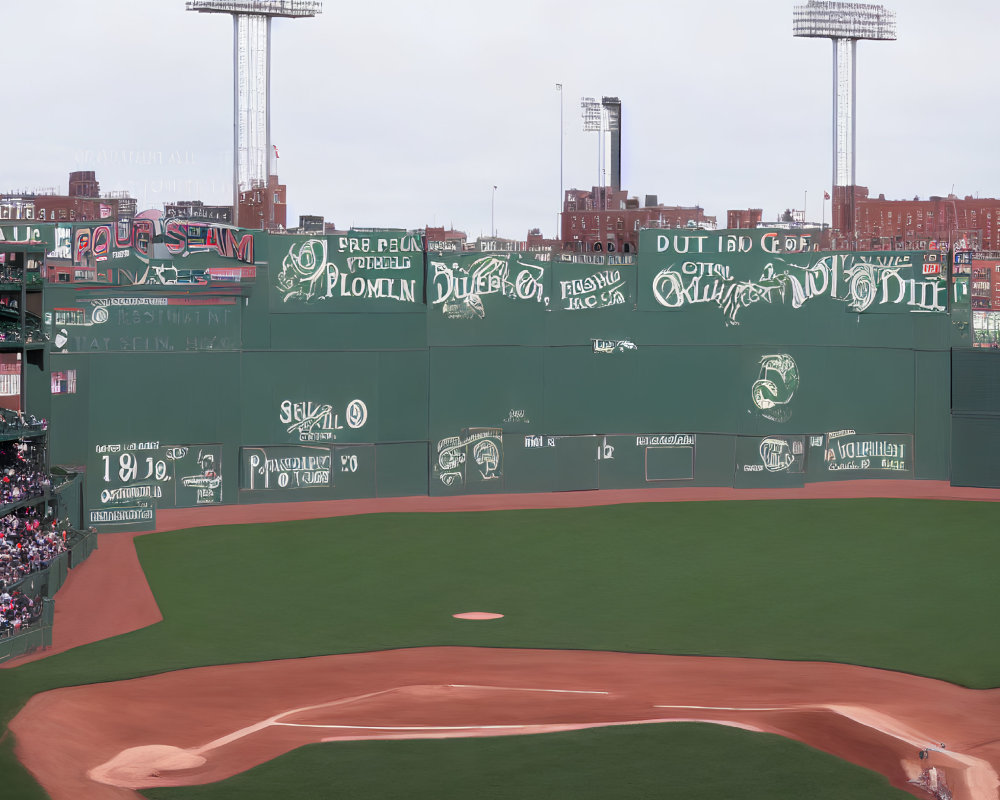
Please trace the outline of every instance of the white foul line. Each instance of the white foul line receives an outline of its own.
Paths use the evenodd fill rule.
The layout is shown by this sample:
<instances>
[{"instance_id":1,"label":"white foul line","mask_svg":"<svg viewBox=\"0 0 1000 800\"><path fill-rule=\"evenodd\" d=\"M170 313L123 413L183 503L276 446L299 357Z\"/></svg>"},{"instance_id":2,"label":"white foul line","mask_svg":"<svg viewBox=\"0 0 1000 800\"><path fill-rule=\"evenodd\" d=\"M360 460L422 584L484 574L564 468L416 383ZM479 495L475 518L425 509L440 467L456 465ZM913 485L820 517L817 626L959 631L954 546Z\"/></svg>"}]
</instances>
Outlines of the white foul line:
<instances>
[{"instance_id":1,"label":"white foul line","mask_svg":"<svg viewBox=\"0 0 1000 800\"><path fill-rule=\"evenodd\" d=\"M288 710L219 738L190 751L199 754L210 751L273 725L296 726L291 723L283 723L278 721L283 717L298 713L354 703L385 694L389 694L405 687L394 687L392 688L340 699L335 701ZM450 684L448 688L465 688L516 691L606 695L610 692L573 690L505 687ZM299 727L337 727L360 728L363 726L325 726L300 724ZM466 728L435 728L435 730L461 730L478 728L490 726L470 726ZM496 728L521 728L526 726L492 726ZM419 730L424 729L418 727L411 730ZM379 730L382 728L369 728L373 730ZM397 730L409 730L404 727Z\"/></svg>"},{"instance_id":2,"label":"white foul line","mask_svg":"<svg viewBox=\"0 0 1000 800\"><path fill-rule=\"evenodd\" d=\"M611 693L605 691L598 691L576 690L554 689L511 687L476 685L452 684L448 684L448 688L460 688L483 689L511 691L559 693L602 695L607 695Z\"/></svg>"},{"instance_id":3,"label":"white foul line","mask_svg":"<svg viewBox=\"0 0 1000 800\"><path fill-rule=\"evenodd\" d=\"M491 725L443 726L376 726L354 725L290 723L279 722L271 724L282 726L295 727L364 730L393 731L444 731L522 729L526 727L532 727L538 723L523 724ZM554 725L564 725L568 723L546 723Z\"/></svg>"},{"instance_id":4,"label":"white foul line","mask_svg":"<svg viewBox=\"0 0 1000 800\"><path fill-rule=\"evenodd\" d=\"M802 710L809 707L803 706L769 707L723 707L709 706L687 705L654 705L655 708L681 709L724 711L758 712L767 711L783 711Z\"/></svg>"}]
</instances>

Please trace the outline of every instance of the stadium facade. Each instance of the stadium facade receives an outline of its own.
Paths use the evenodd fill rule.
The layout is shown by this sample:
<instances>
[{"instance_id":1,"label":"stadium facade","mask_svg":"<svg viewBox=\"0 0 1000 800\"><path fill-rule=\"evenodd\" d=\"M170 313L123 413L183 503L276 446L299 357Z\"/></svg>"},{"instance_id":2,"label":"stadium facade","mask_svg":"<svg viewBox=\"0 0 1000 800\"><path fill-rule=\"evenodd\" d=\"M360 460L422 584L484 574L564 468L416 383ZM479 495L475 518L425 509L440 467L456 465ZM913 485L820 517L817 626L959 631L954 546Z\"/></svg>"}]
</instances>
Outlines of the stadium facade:
<instances>
[{"instance_id":1,"label":"stadium facade","mask_svg":"<svg viewBox=\"0 0 1000 800\"><path fill-rule=\"evenodd\" d=\"M26 407L49 420L51 462L83 476L83 522L98 527L153 525L157 508L361 497L685 486L785 487L847 479L936 479L967 485L1000 486L993 444L1000 436L995 390L997 355L971 324L970 262L956 266L946 251L821 252L807 234L776 230L643 230L638 253L564 256L538 253L426 253L421 234L400 230L357 230L335 235L280 235L210 223L139 216L130 222L2 225L0 245L34 246L41 288L31 308L49 342L25 367Z\"/></svg>"}]
</instances>

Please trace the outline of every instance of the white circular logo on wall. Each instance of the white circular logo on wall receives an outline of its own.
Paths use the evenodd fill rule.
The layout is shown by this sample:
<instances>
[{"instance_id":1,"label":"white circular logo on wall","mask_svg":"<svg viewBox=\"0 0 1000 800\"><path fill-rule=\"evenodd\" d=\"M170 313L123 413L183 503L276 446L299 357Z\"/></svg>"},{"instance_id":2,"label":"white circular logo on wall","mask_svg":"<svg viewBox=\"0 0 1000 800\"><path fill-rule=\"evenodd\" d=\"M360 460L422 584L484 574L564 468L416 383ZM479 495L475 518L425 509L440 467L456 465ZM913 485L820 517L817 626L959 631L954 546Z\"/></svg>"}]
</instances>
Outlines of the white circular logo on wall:
<instances>
[{"instance_id":1,"label":"white circular logo on wall","mask_svg":"<svg viewBox=\"0 0 1000 800\"><path fill-rule=\"evenodd\" d=\"M348 404L346 412L346 418L349 428L356 429L364 426L367 420L368 412L365 403L359 399L355 399Z\"/></svg>"},{"instance_id":2,"label":"white circular logo on wall","mask_svg":"<svg viewBox=\"0 0 1000 800\"><path fill-rule=\"evenodd\" d=\"M106 306L97 306L93 309L92 316L92 320L94 324L101 324L108 321L109 315L108 310Z\"/></svg>"}]
</instances>

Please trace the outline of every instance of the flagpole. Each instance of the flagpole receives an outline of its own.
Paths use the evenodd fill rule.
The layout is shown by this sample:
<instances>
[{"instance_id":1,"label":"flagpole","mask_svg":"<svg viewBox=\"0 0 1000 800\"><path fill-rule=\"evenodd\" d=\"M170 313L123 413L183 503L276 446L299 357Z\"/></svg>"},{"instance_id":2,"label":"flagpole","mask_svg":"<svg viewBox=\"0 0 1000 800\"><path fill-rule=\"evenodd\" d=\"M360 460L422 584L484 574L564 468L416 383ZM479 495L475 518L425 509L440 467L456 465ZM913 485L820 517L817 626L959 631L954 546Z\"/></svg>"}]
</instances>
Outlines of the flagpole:
<instances>
[{"instance_id":1,"label":"flagpole","mask_svg":"<svg viewBox=\"0 0 1000 800\"><path fill-rule=\"evenodd\" d=\"M821 240L825 231L825 211L826 201L829 197L828 193L824 190L822 206L821 229Z\"/></svg>"}]
</instances>

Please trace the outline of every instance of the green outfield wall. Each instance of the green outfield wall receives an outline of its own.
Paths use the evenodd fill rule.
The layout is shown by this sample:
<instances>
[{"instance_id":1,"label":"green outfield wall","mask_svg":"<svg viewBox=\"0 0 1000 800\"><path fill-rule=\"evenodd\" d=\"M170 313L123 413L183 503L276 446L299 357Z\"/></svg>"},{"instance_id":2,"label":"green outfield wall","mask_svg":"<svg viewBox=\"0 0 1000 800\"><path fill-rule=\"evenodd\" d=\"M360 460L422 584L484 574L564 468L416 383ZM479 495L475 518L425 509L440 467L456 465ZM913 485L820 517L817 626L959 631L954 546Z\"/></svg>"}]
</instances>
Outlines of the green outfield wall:
<instances>
[{"instance_id":1,"label":"green outfield wall","mask_svg":"<svg viewBox=\"0 0 1000 800\"><path fill-rule=\"evenodd\" d=\"M135 226L37 225L35 234L52 247L46 265L44 322L52 340L46 372L75 373L75 391L50 396L52 462L85 466L87 524L150 526L157 508L351 497L684 486L787 486L849 478L947 479L979 472L984 486L1000 479L969 446L996 421L975 404L953 410L954 353L967 354L969 306L957 305L945 255L938 252L824 253L790 231L643 230L638 255L574 257L544 253L425 253L420 236L404 231L360 231L324 236L274 235L175 221L138 221ZM970 453L964 464L953 463L953 442ZM991 353L974 353L992 365Z\"/></svg>"}]
</instances>

